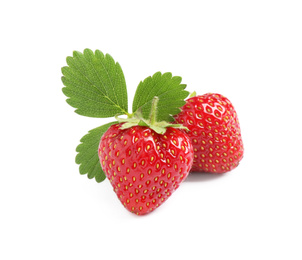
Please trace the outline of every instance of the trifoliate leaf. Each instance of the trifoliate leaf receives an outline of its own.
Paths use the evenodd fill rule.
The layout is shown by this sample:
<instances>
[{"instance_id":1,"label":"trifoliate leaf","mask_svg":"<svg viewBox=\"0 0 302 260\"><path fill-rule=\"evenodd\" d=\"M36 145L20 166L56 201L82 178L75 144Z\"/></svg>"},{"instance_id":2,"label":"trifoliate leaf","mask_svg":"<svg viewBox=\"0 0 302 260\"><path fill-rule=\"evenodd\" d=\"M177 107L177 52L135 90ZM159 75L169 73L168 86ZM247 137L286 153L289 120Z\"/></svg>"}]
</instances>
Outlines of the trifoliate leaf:
<instances>
[{"instance_id":1,"label":"trifoliate leaf","mask_svg":"<svg viewBox=\"0 0 302 260\"><path fill-rule=\"evenodd\" d=\"M112 122L96 128L91 130L84 136L83 136L80 141L82 143L77 146L76 150L78 153L75 160L77 164L80 164L79 170L81 174L88 174L89 179L95 178L96 182L102 182L106 178L105 174L102 169L99 161L98 150L99 143L102 136L108 129L112 125L119 123L117 122Z\"/></svg>"},{"instance_id":2,"label":"trifoliate leaf","mask_svg":"<svg viewBox=\"0 0 302 260\"><path fill-rule=\"evenodd\" d=\"M162 74L158 72L151 76L140 82L137 88L133 102L132 109L134 113L141 107L143 118L148 119L151 109L153 97L156 96L159 98L159 103L158 101L156 120L159 121L165 121L169 122L173 121L173 116L179 113L181 108L185 103L184 99L189 95L189 92L184 90L187 86L185 84L181 84L181 77L177 76L172 77L172 73L166 73Z\"/></svg>"},{"instance_id":3,"label":"trifoliate leaf","mask_svg":"<svg viewBox=\"0 0 302 260\"><path fill-rule=\"evenodd\" d=\"M128 104L126 84L123 72L119 64L115 62L109 54L104 55L101 51L97 50L93 53L90 49L85 49L83 53L76 51L73 52L73 56L66 59L68 66L62 68L62 81L65 86L62 90L64 94L68 97L67 103L76 109L75 112L84 116L104 118L107 117L111 117L117 114L128 114Z\"/></svg>"}]
</instances>

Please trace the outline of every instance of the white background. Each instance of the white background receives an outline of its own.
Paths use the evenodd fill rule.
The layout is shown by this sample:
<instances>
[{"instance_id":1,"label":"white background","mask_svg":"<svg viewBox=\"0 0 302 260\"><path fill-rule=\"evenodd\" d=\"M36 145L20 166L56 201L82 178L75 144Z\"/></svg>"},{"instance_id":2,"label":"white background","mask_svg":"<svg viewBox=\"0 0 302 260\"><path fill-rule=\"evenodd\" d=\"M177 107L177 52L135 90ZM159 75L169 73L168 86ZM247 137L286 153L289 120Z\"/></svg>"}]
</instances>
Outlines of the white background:
<instances>
[{"instance_id":1,"label":"white background","mask_svg":"<svg viewBox=\"0 0 302 260\"><path fill-rule=\"evenodd\" d=\"M3 1L0 5L1 47L0 66L1 110L0 249L0 260L17 259L90 259L185 259L302 259L301 188L302 181L301 146L302 22L302 2L289 0L212 1ZM238 112L246 153L238 168L224 175L191 174L167 202L151 214L141 217L130 213L121 205L107 180L100 184L79 174L74 160L79 139L89 130L112 120L89 118L77 115L67 103L61 89L61 67L66 65L66 57L72 55L73 50L82 51L86 48L98 49L113 56L122 66L128 87L129 109L138 82L158 71L170 72L181 77L190 92L195 90L200 94L211 92L221 93L230 99Z\"/></svg>"}]
</instances>

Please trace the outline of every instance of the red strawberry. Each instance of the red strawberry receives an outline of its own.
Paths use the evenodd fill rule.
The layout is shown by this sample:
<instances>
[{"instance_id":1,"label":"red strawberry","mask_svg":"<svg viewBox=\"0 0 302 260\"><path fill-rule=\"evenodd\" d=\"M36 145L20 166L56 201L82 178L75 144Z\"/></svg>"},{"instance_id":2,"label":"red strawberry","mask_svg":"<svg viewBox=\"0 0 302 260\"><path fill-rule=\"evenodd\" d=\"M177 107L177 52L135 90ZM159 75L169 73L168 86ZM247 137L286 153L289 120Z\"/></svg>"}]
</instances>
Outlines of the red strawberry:
<instances>
[{"instance_id":1,"label":"red strawberry","mask_svg":"<svg viewBox=\"0 0 302 260\"><path fill-rule=\"evenodd\" d=\"M179 129L169 127L163 135L157 133L148 127L136 126L126 129L120 129L121 124L117 124L111 126L102 137L99 146L99 159L106 176L111 183L115 192L123 205L130 211L139 215L145 214L155 209L159 206L178 188L180 183L186 178L193 162L193 148L187 135Z\"/></svg>"},{"instance_id":2,"label":"red strawberry","mask_svg":"<svg viewBox=\"0 0 302 260\"><path fill-rule=\"evenodd\" d=\"M236 111L230 101L225 97L219 94L208 93L200 96L196 96L188 99L182 108L182 112L175 117L176 121L185 126L190 130L187 133L193 145L194 151L194 156L193 165L191 171L218 173L223 173L231 170L238 166L239 163L243 156L244 151L239 123Z\"/></svg>"}]
</instances>

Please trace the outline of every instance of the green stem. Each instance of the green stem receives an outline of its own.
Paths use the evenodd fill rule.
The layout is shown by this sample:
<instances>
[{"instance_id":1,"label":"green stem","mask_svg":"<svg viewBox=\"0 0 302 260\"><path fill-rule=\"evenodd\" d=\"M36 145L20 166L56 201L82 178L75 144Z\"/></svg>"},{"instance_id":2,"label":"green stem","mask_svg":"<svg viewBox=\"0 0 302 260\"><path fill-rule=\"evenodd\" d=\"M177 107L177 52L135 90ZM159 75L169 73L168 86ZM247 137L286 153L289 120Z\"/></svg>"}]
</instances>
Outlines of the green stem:
<instances>
[{"instance_id":1,"label":"green stem","mask_svg":"<svg viewBox=\"0 0 302 260\"><path fill-rule=\"evenodd\" d=\"M156 121L157 109L157 107L159 99L157 96L155 96L152 101L152 103L150 115L150 121L151 125L154 125Z\"/></svg>"},{"instance_id":2,"label":"green stem","mask_svg":"<svg viewBox=\"0 0 302 260\"><path fill-rule=\"evenodd\" d=\"M129 117L127 118L132 118L133 116L134 115L127 112L124 113Z\"/></svg>"}]
</instances>

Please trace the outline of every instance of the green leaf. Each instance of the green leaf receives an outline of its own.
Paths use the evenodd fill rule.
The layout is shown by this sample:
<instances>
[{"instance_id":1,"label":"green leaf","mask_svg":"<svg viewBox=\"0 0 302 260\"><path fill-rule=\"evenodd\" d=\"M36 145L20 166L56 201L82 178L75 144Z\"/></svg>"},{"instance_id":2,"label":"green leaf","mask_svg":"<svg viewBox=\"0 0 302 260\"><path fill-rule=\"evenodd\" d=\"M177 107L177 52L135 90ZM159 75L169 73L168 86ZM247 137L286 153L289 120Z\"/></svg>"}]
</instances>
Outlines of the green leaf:
<instances>
[{"instance_id":1,"label":"green leaf","mask_svg":"<svg viewBox=\"0 0 302 260\"><path fill-rule=\"evenodd\" d=\"M104 55L101 51L97 50L93 53L90 49L85 49L83 53L76 51L73 52L73 56L66 59L68 66L62 68L62 81L65 86L62 90L64 94L68 97L67 103L76 109L75 112L83 116L103 118L115 116L117 114L128 114L128 104L126 84L123 72L119 64L115 62L109 54Z\"/></svg>"},{"instance_id":2,"label":"green leaf","mask_svg":"<svg viewBox=\"0 0 302 260\"><path fill-rule=\"evenodd\" d=\"M141 107L143 118L148 119L151 109L153 97L156 96L159 98L157 109L157 116L156 114L157 121L165 121L169 122L174 121L173 116L179 113L181 108L185 103L184 99L189 95L189 92L184 90L187 86L185 84L181 84L181 77L177 76L172 77L172 73L166 73L162 74L158 72L151 76L140 82L137 88L133 101L132 109L134 113Z\"/></svg>"},{"instance_id":3,"label":"green leaf","mask_svg":"<svg viewBox=\"0 0 302 260\"><path fill-rule=\"evenodd\" d=\"M99 143L102 136L108 129L112 125L119 123L115 121L96 128L91 130L84 136L83 136L80 141L82 143L77 146L76 150L78 153L75 160L80 166L79 168L80 174L88 174L89 179L95 178L96 182L102 182L106 178L105 174L102 169L99 161L98 150Z\"/></svg>"}]
</instances>

